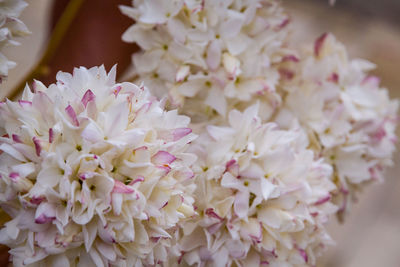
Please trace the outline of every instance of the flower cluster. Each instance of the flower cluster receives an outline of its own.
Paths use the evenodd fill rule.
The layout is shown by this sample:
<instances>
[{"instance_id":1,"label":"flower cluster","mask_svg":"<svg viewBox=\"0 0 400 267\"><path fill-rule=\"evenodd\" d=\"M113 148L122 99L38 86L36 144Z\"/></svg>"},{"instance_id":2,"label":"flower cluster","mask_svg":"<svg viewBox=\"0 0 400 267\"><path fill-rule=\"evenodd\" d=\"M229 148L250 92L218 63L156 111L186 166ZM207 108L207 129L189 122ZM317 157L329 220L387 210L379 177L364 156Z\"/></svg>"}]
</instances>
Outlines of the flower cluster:
<instances>
[{"instance_id":1,"label":"flower cluster","mask_svg":"<svg viewBox=\"0 0 400 267\"><path fill-rule=\"evenodd\" d=\"M299 266L315 264L315 256L330 240L323 227L331 214L336 213L340 218L349 209L351 201L364 184L381 179L384 168L390 164L395 146L398 102L389 100L387 91L379 86L379 79L367 74L374 66L365 60L349 60L345 48L329 34L322 35L308 51L301 51L287 46L289 19L276 0L225 0L211 1L181 0L172 1L148 0L133 2L133 7L120 7L123 13L134 19L136 23L125 32L123 39L128 42L136 42L143 50L133 55L133 63L137 76L136 80L151 84L157 97L168 96L171 104L200 124L194 126L201 136L190 149L200 158L195 165L196 182L195 203L199 215L186 222L181 230L176 232L176 249L181 251L180 263L212 266L239 265Z\"/></svg>"},{"instance_id":2,"label":"flower cluster","mask_svg":"<svg viewBox=\"0 0 400 267\"><path fill-rule=\"evenodd\" d=\"M374 66L365 60L349 60L345 48L330 34L321 35L310 50L301 51L287 47L289 19L277 0L135 0L132 7L122 6L121 11L136 21L123 35L124 41L137 43L142 50L132 56L137 82L142 82L152 90L126 82L115 84L115 67L107 74L104 67L74 69L73 75L59 72L56 83L47 87L37 81L25 89L21 100L0 102L0 206L11 218L0 231L0 243L9 246L14 266L247 266L315 266L317 257L326 246L333 243L323 225L335 214L343 215L355 194L364 184L381 179L384 168L390 165L395 146L398 102L389 99L387 91L379 86L379 79L367 74ZM0 0L0 25L10 25L0 29L0 47L11 37L27 30L20 21L3 16L2 7L10 6L16 17L24 5L22 1ZM7 74L9 63L0 61L0 77Z\"/></svg>"},{"instance_id":3,"label":"flower cluster","mask_svg":"<svg viewBox=\"0 0 400 267\"><path fill-rule=\"evenodd\" d=\"M15 37L23 36L29 33L28 29L26 27L23 22L18 19L19 16L22 11L27 5L24 1L20 0L0 0L0 84L4 78L7 77L9 69L15 66L14 62L8 60L5 55L2 54L1 51L4 47L11 45L18 45L18 42L12 39Z\"/></svg>"},{"instance_id":4,"label":"flower cluster","mask_svg":"<svg viewBox=\"0 0 400 267\"><path fill-rule=\"evenodd\" d=\"M315 160L313 151L307 149L308 141L301 129L287 131L278 129L275 123L262 123L257 114L259 110L258 104L248 107L243 113L236 110L231 111L228 117L230 125L226 127L208 126L190 149L199 156L194 168L197 174L195 198L195 204L199 215L184 223L178 245L182 253L180 260L190 266L268 266L298 266L315 265L315 259L321 249L332 242L323 225L336 210L336 206L329 202L332 191L336 188L330 179L332 168L320 159Z\"/></svg>"},{"instance_id":5,"label":"flower cluster","mask_svg":"<svg viewBox=\"0 0 400 267\"><path fill-rule=\"evenodd\" d=\"M143 81L151 87L158 98L168 94L171 105L180 107L180 111L199 121L205 121L219 115L224 118L230 109L248 107L256 96L265 100L260 102L264 118L269 118L280 101L280 96L275 92L280 73L272 65L282 61L285 49L283 47L287 34L288 17L277 2L272 0L256 0L244 1L220 0L216 1L184 0L173 1L155 0L133 1L133 7L121 6L122 12L137 21L123 34L123 40L137 43L143 51L133 55L133 63L138 77L137 81Z\"/></svg>"},{"instance_id":6,"label":"flower cluster","mask_svg":"<svg viewBox=\"0 0 400 267\"><path fill-rule=\"evenodd\" d=\"M60 72L57 76L57 83L46 88L42 83L35 81L32 92L26 86L22 99L17 102L8 101L0 103L0 176L0 205L12 218L0 232L0 243L9 245L14 266L117 266L141 266L145 264L153 265L166 260L172 237L179 223L195 214L192 194L194 190L192 164L197 160L194 154L185 152L188 143L196 137L188 126L189 118L177 114L176 110L165 112L160 103L151 96L146 88L129 83L115 84L115 67L107 74L102 66L89 69L81 68L75 69L73 75Z\"/></svg>"},{"instance_id":7,"label":"flower cluster","mask_svg":"<svg viewBox=\"0 0 400 267\"><path fill-rule=\"evenodd\" d=\"M306 51L300 57L300 63L286 63L280 67L293 74L291 79L284 79L281 85L286 94L284 104L276 120L280 125L289 127L291 121L298 120L308 132L314 151L334 167L333 181L337 184L338 188L333 201L340 205L339 215L348 210L350 202L348 198L354 198L356 192L360 190L363 184L373 181L381 181L383 177L383 169L392 163L392 155L395 149L398 102L389 99L387 90L379 87L379 78L369 75L368 71L374 68L373 64L364 60L349 60L344 46L335 40L334 36L330 34L325 34L316 40L314 46Z\"/></svg>"}]
</instances>

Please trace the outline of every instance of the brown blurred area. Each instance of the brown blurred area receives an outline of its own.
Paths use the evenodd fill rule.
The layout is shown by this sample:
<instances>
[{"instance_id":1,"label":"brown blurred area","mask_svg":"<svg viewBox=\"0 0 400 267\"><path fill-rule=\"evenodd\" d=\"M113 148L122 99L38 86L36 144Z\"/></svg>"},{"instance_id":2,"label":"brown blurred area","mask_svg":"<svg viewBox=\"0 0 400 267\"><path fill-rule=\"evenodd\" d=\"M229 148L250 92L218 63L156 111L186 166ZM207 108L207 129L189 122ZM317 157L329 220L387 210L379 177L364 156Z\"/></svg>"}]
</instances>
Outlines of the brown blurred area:
<instances>
[{"instance_id":1,"label":"brown blurred area","mask_svg":"<svg viewBox=\"0 0 400 267\"><path fill-rule=\"evenodd\" d=\"M118 5L128 5L132 2L128 0L109 0L105 1L91 0L84 0L79 10L52 57L47 64L48 69L46 74L35 78L47 85L55 82L56 72L61 71L72 72L74 67L84 66L88 68L104 64L107 70L118 63L118 74L122 74L126 68L130 65L132 53L138 49L135 45L122 42L121 35L134 21L120 13ZM46 45L58 20L61 16L70 0L26 0L30 4L23 13L22 19L33 34L21 40L22 45L18 47L10 47L4 52L12 60L18 63L18 67L10 71L9 79L0 86L0 99L4 98L17 84L21 78L33 68L34 63L38 61L45 51Z\"/></svg>"},{"instance_id":2,"label":"brown blurred area","mask_svg":"<svg viewBox=\"0 0 400 267\"><path fill-rule=\"evenodd\" d=\"M377 64L377 69L373 72L381 78L383 86L388 88L392 98L400 98L400 76L399 72L400 56L400 0L337 0L334 7L329 6L328 0L282 0L293 20L293 39L297 43L310 44L324 32L331 32L348 47L350 56L365 58ZM386 180L384 184L370 186L360 197L352 212L343 226L333 221L329 227L331 234L337 245L330 248L318 265L322 267L400 267L400 194L400 154L396 153L394 167L387 171ZM130 49L136 49L131 45L121 44L120 35L133 22L126 18L123 25L116 27L114 19L125 17L117 14L118 10L110 10L104 7L105 2L115 5L119 3L130 4L131 0L89 0L96 3L83 8L84 12L73 27L71 32L66 34L66 41L52 63L52 70L45 82L54 82L56 70L72 71L73 66L84 65L88 67L105 63L108 70L117 61L119 73L130 61ZM51 20L52 0L27 0L30 5L23 13L22 19L34 34L22 40L22 46L8 49L7 54L18 63L17 68L11 70L8 81L1 85L0 98L4 97L7 91L14 87L31 67L41 54ZM85 17L91 12L106 13L88 21ZM96 31L99 38L94 38L84 32ZM64 0L58 0L56 9L62 7ZM73 31L78 31L82 41L78 41Z\"/></svg>"},{"instance_id":3,"label":"brown blurred area","mask_svg":"<svg viewBox=\"0 0 400 267\"><path fill-rule=\"evenodd\" d=\"M131 61L130 55L137 49L134 45L125 43L120 39L123 33L133 22L131 19L121 14L118 5L130 4L130 1L124 0L101 1L95 0L85 0L82 5L76 17L72 23L56 53L49 63L50 71L42 80L46 84L55 82L55 75L60 70L68 72L72 72L74 67L83 66L89 67L98 66L104 64L106 69L110 69L114 64L118 63L119 74L127 68ZM54 27L70 0L58 0L53 3L51 11L50 22L52 28Z\"/></svg>"}]
</instances>

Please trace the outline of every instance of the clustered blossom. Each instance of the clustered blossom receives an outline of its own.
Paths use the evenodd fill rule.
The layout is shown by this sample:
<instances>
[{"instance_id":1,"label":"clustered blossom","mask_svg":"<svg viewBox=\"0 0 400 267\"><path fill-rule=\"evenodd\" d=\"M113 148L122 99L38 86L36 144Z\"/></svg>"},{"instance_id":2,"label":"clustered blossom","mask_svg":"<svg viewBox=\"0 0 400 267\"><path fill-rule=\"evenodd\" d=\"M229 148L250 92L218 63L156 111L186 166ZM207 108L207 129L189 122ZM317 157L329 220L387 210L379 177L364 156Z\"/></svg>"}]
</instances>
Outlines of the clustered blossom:
<instances>
[{"instance_id":1,"label":"clustered blossom","mask_svg":"<svg viewBox=\"0 0 400 267\"><path fill-rule=\"evenodd\" d=\"M19 45L13 38L23 36L29 33L27 28L22 21L18 19L22 11L27 5L24 1L20 0L0 0L0 84L3 79L7 77L9 69L13 68L15 66L15 62L9 61L5 55L1 53L4 47L11 45Z\"/></svg>"},{"instance_id":2,"label":"clustered blossom","mask_svg":"<svg viewBox=\"0 0 400 267\"><path fill-rule=\"evenodd\" d=\"M277 0L135 0L132 7L122 6L121 11L136 21L123 35L124 41L137 43L142 50L132 56L137 82L142 82L151 89L125 82L115 84L115 68L107 74L103 67L75 69L73 75L59 72L56 83L47 88L37 80L33 84L33 93L27 86L21 100L0 102L0 207L12 217L0 231L0 243L8 245L15 266L253 266L287 267L292 266L314 266L322 250L333 242L324 227L334 214L343 215L358 191L369 182L382 179L384 168L390 165L395 146L398 102L390 100L387 91L379 86L379 79L367 73L375 66L365 60L349 60L345 48L329 34L322 35L309 50L301 51L287 47L289 19ZM0 20L4 3L23 7L22 1L0 1ZM16 29L25 29L19 21L15 20Z\"/></svg>"},{"instance_id":3,"label":"clustered blossom","mask_svg":"<svg viewBox=\"0 0 400 267\"><path fill-rule=\"evenodd\" d=\"M161 103L151 96L146 88L127 83L115 84L115 67L107 74L103 67L86 68L74 69L73 75L61 72L57 73L57 83L46 87L36 80L33 86L33 94L27 86L20 101L14 102L7 100L0 104L0 207L12 217L0 232L0 243L5 244L11 248L10 252L14 266L131 266L154 265L167 259L172 236L181 222L195 214L192 194L194 190L192 164L197 160L194 154L185 152L187 146L195 137L188 126L189 118L177 114L176 110L165 112Z\"/></svg>"},{"instance_id":4,"label":"clustered blossom","mask_svg":"<svg viewBox=\"0 0 400 267\"><path fill-rule=\"evenodd\" d=\"M139 82L143 81L151 87L158 98L168 94L171 105L180 107L180 111L199 121L213 118L218 114L224 118L232 108L243 109L255 102L254 98L263 99L260 103L264 118L269 118L282 99L276 92L276 85L279 79L279 71L272 66L284 60L292 60L285 56L284 42L286 38L289 19L277 1L269 0L219 0L215 1L185 0L170 1L158 0L134 0L133 7L121 6L122 12L135 20L135 24L124 33L123 40L137 43L143 51L133 55L133 63Z\"/></svg>"},{"instance_id":5,"label":"clustered blossom","mask_svg":"<svg viewBox=\"0 0 400 267\"><path fill-rule=\"evenodd\" d=\"M323 225L336 210L336 206L329 202L332 191L336 188L330 179L332 168L320 159L315 160L313 151L307 149L308 140L300 128L288 131L279 129L275 123L262 123L257 115L259 107L257 104L248 108L242 113L236 110L230 112L228 118L230 126L224 127L209 125L190 149L199 156L194 168L197 174L195 198L196 210L200 215L184 223L178 245L183 255L177 260L183 265L196 266L314 266L316 257L327 244L331 244L331 240Z\"/></svg>"},{"instance_id":6,"label":"clustered blossom","mask_svg":"<svg viewBox=\"0 0 400 267\"><path fill-rule=\"evenodd\" d=\"M374 65L364 60L349 60L345 48L329 34L322 35L309 50L304 52L287 46L289 19L276 0L225 0L211 1L179 0L173 1L145 0L132 2L133 7L121 7L122 12L136 21L124 34L123 39L128 42L136 42L143 50L133 55L133 64L137 75L136 80L151 84L155 94L159 98L168 96L170 104L200 124L195 126L200 137L190 149L200 158L195 165L195 177L197 188L194 195L198 215L186 222L181 230L176 232L176 248L182 252L177 261L183 265L216 266L234 265L315 266L315 257L330 240L322 225L335 213L341 216L348 210L356 192L369 182L382 179L383 171L390 163L395 146L398 102L389 100L387 89L379 88L379 79L368 74ZM249 166L258 166L256 177L248 176ZM270 179L269 168L275 170L275 176ZM293 169L293 174L285 173L287 168ZM282 139L276 141L275 135L281 135ZM263 156L253 154L262 150ZM173 267L177 260L171 256ZM263 196L263 190L272 190ZM277 126L287 130L276 130Z\"/></svg>"},{"instance_id":7,"label":"clustered blossom","mask_svg":"<svg viewBox=\"0 0 400 267\"><path fill-rule=\"evenodd\" d=\"M351 202L349 198L354 198L356 192L362 189L363 185L373 181L381 181L383 177L383 170L392 163L392 155L395 149L398 102L389 99L388 90L379 87L380 79L367 73L375 67L372 63L359 59L349 60L344 46L335 40L334 36L330 34L325 34L316 40L314 46L301 54L299 63L286 63L280 67L293 74L291 79L284 79L281 85L286 94L284 104L276 120L283 126L289 127L291 121L298 120L302 124L309 135L314 151L332 165L334 170L333 181L337 184L338 188L333 201L340 206L339 217L349 209Z\"/></svg>"}]
</instances>

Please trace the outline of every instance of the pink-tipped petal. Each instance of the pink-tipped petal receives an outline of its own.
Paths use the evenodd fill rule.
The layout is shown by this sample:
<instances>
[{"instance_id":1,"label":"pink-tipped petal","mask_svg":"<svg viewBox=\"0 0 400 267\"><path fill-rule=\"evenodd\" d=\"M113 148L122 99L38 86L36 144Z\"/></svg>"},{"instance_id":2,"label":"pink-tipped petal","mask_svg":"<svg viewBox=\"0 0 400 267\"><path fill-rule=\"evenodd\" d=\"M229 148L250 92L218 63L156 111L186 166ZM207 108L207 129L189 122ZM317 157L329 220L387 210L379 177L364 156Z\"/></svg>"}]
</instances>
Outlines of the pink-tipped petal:
<instances>
[{"instance_id":1,"label":"pink-tipped petal","mask_svg":"<svg viewBox=\"0 0 400 267\"><path fill-rule=\"evenodd\" d=\"M167 175L171 170L171 167L167 166L158 166L156 167L164 172L163 175Z\"/></svg>"},{"instance_id":2,"label":"pink-tipped petal","mask_svg":"<svg viewBox=\"0 0 400 267\"><path fill-rule=\"evenodd\" d=\"M323 197L314 203L314 205L321 205L331 200L331 195L326 195L328 196Z\"/></svg>"},{"instance_id":3,"label":"pink-tipped petal","mask_svg":"<svg viewBox=\"0 0 400 267\"><path fill-rule=\"evenodd\" d=\"M333 73L329 76L327 80L333 83L338 83L339 81L339 75L335 72Z\"/></svg>"},{"instance_id":4,"label":"pink-tipped petal","mask_svg":"<svg viewBox=\"0 0 400 267\"><path fill-rule=\"evenodd\" d=\"M364 78L364 80L362 82L363 85L368 84L372 85L375 88L379 87L380 82L380 78L376 76L371 75Z\"/></svg>"},{"instance_id":5,"label":"pink-tipped petal","mask_svg":"<svg viewBox=\"0 0 400 267\"><path fill-rule=\"evenodd\" d=\"M22 143L22 141L20 137L21 136L15 135L17 134L12 134L12 138L14 142L18 143Z\"/></svg>"},{"instance_id":6,"label":"pink-tipped petal","mask_svg":"<svg viewBox=\"0 0 400 267\"><path fill-rule=\"evenodd\" d=\"M144 113L148 111L150 108L152 104L152 102L148 102L144 104L137 110L138 115L140 113Z\"/></svg>"},{"instance_id":7,"label":"pink-tipped petal","mask_svg":"<svg viewBox=\"0 0 400 267\"><path fill-rule=\"evenodd\" d=\"M38 224L45 224L51 222L56 219L55 215L53 218L53 216L51 217L47 217L44 213L42 214L38 217L35 219L35 223Z\"/></svg>"},{"instance_id":8,"label":"pink-tipped petal","mask_svg":"<svg viewBox=\"0 0 400 267\"><path fill-rule=\"evenodd\" d=\"M114 186L112 192L115 193L129 194L134 192L135 190L132 188L126 185L118 180L114 180Z\"/></svg>"},{"instance_id":9,"label":"pink-tipped petal","mask_svg":"<svg viewBox=\"0 0 400 267\"><path fill-rule=\"evenodd\" d=\"M21 107L28 107L32 106L32 102L30 101L23 100L19 100L18 103L19 103Z\"/></svg>"},{"instance_id":10,"label":"pink-tipped petal","mask_svg":"<svg viewBox=\"0 0 400 267\"><path fill-rule=\"evenodd\" d=\"M128 184L131 185L132 185L139 182L143 182L144 181L144 177L142 176L137 176L139 177Z\"/></svg>"},{"instance_id":11,"label":"pink-tipped petal","mask_svg":"<svg viewBox=\"0 0 400 267\"><path fill-rule=\"evenodd\" d=\"M87 106L88 102L93 101L94 101L96 97L94 93L89 89L90 90L87 90L82 98L81 103L82 101L82 103L85 107Z\"/></svg>"},{"instance_id":12,"label":"pink-tipped petal","mask_svg":"<svg viewBox=\"0 0 400 267\"><path fill-rule=\"evenodd\" d=\"M96 173L92 172L84 172L82 173L81 173L77 176L82 180L84 180L94 177Z\"/></svg>"},{"instance_id":13,"label":"pink-tipped petal","mask_svg":"<svg viewBox=\"0 0 400 267\"><path fill-rule=\"evenodd\" d=\"M149 148L146 146L143 146L139 147L133 150L136 151L146 150Z\"/></svg>"},{"instance_id":14,"label":"pink-tipped petal","mask_svg":"<svg viewBox=\"0 0 400 267\"><path fill-rule=\"evenodd\" d=\"M221 222L217 222L219 223L216 223L212 225L207 227L207 231L211 234L215 234L221 227L223 224Z\"/></svg>"},{"instance_id":15,"label":"pink-tipped petal","mask_svg":"<svg viewBox=\"0 0 400 267\"><path fill-rule=\"evenodd\" d=\"M286 80L290 80L294 78L295 73L292 71L288 69L282 68L278 70L281 77Z\"/></svg>"},{"instance_id":16,"label":"pink-tipped petal","mask_svg":"<svg viewBox=\"0 0 400 267\"><path fill-rule=\"evenodd\" d=\"M52 143L54 140L54 132L52 128L49 128L49 143Z\"/></svg>"},{"instance_id":17,"label":"pink-tipped petal","mask_svg":"<svg viewBox=\"0 0 400 267\"><path fill-rule=\"evenodd\" d=\"M284 56L282 59L282 62L299 62L299 59L294 55L286 55L288 56Z\"/></svg>"},{"instance_id":18,"label":"pink-tipped petal","mask_svg":"<svg viewBox=\"0 0 400 267\"><path fill-rule=\"evenodd\" d=\"M37 196L35 196L31 198L30 203L37 205L39 205L45 198L41 196L35 197Z\"/></svg>"},{"instance_id":19,"label":"pink-tipped petal","mask_svg":"<svg viewBox=\"0 0 400 267\"><path fill-rule=\"evenodd\" d=\"M277 30L283 29L285 27L289 24L290 20L291 19L287 18L283 20L282 23L281 23L277 26Z\"/></svg>"},{"instance_id":20,"label":"pink-tipped petal","mask_svg":"<svg viewBox=\"0 0 400 267\"><path fill-rule=\"evenodd\" d=\"M188 128L176 128L178 129L174 129L173 134L173 141L176 141L191 133L192 133L192 129Z\"/></svg>"},{"instance_id":21,"label":"pink-tipped petal","mask_svg":"<svg viewBox=\"0 0 400 267\"><path fill-rule=\"evenodd\" d=\"M298 249L299 253L307 264L308 260L308 256L306 252L304 252L306 251L302 249Z\"/></svg>"},{"instance_id":22,"label":"pink-tipped petal","mask_svg":"<svg viewBox=\"0 0 400 267\"><path fill-rule=\"evenodd\" d=\"M32 139L35 147L36 155L39 156L40 156L40 155L42 148L40 142L40 141L37 137L33 137Z\"/></svg>"},{"instance_id":23,"label":"pink-tipped petal","mask_svg":"<svg viewBox=\"0 0 400 267\"><path fill-rule=\"evenodd\" d=\"M73 125L78 127L79 126L79 122L76 114L75 111L71 105L68 105L65 109L65 110L67 114L70 118Z\"/></svg>"},{"instance_id":24,"label":"pink-tipped petal","mask_svg":"<svg viewBox=\"0 0 400 267\"><path fill-rule=\"evenodd\" d=\"M171 163L176 160L176 157L168 152L166 151L158 151L151 159L154 164L160 166L167 165Z\"/></svg>"},{"instance_id":25,"label":"pink-tipped petal","mask_svg":"<svg viewBox=\"0 0 400 267\"><path fill-rule=\"evenodd\" d=\"M35 223L40 224L45 224L51 222L56 219L56 206L52 204L46 202L42 202L37 208L36 210L35 219Z\"/></svg>"},{"instance_id":26,"label":"pink-tipped petal","mask_svg":"<svg viewBox=\"0 0 400 267\"><path fill-rule=\"evenodd\" d=\"M113 91L113 93L115 96L116 97L117 97L122 88L121 86L116 86Z\"/></svg>"},{"instance_id":27,"label":"pink-tipped petal","mask_svg":"<svg viewBox=\"0 0 400 267\"><path fill-rule=\"evenodd\" d=\"M224 219L221 217L216 213L215 212L213 208L209 208L207 209L206 209L204 213L208 216L212 218L215 218L221 221Z\"/></svg>"},{"instance_id":28,"label":"pink-tipped petal","mask_svg":"<svg viewBox=\"0 0 400 267\"><path fill-rule=\"evenodd\" d=\"M233 176L237 177L239 174L239 166L236 160L233 159L229 161L226 164L226 171L230 172Z\"/></svg>"},{"instance_id":29,"label":"pink-tipped petal","mask_svg":"<svg viewBox=\"0 0 400 267\"><path fill-rule=\"evenodd\" d=\"M372 135L372 139L373 143L378 143L387 135L386 131L384 127L384 125L381 125L376 132Z\"/></svg>"},{"instance_id":30,"label":"pink-tipped petal","mask_svg":"<svg viewBox=\"0 0 400 267\"><path fill-rule=\"evenodd\" d=\"M19 174L15 172L11 172L9 175L9 176L12 181L16 181L19 177L20 178Z\"/></svg>"},{"instance_id":31,"label":"pink-tipped petal","mask_svg":"<svg viewBox=\"0 0 400 267\"><path fill-rule=\"evenodd\" d=\"M192 179L195 175L196 174L192 171L185 171L183 172L182 173L182 174L185 180L187 180Z\"/></svg>"},{"instance_id":32,"label":"pink-tipped petal","mask_svg":"<svg viewBox=\"0 0 400 267\"><path fill-rule=\"evenodd\" d=\"M325 33L323 34L315 41L314 46L314 53L316 57L319 57L320 55L321 50L326 39L328 35L328 33Z\"/></svg>"}]
</instances>

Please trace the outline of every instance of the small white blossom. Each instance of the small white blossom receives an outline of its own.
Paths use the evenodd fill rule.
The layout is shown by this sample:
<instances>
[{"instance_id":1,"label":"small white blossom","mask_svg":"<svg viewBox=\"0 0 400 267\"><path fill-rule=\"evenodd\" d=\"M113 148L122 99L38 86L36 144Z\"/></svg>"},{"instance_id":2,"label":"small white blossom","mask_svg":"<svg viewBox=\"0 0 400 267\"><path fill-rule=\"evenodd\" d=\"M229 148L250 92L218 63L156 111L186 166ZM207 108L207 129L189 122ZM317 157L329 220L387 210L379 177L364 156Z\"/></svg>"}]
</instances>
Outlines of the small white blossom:
<instances>
[{"instance_id":1,"label":"small white blossom","mask_svg":"<svg viewBox=\"0 0 400 267\"><path fill-rule=\"evenodd\" d=\"M7 100L0 104L0 205L12 218L0 232L0 242L11 247L10 253L15 266L141 266L166 261L173 233L181 222L194 214L192 193L194 189L192 165L196 159L196 155L185 152L187 144L195 138L188 126L189 118L177 114L176 110L165 112L160 104L145 88L129 83L115 84L115 67L107 74L103 67L86 68L74 69L73 75L61 72L57 73L57 83L46 87L37 81L33 84L34 94L27 86L21 100L14 102Z\"/></svg>"}]
</instances>

